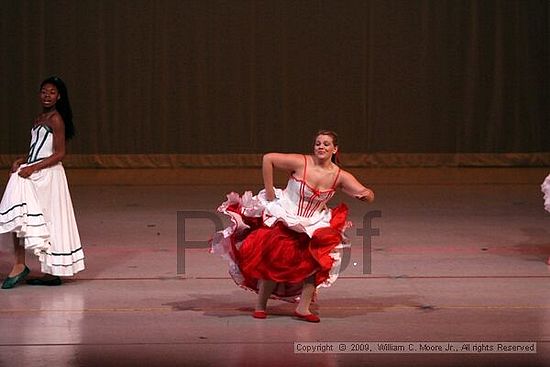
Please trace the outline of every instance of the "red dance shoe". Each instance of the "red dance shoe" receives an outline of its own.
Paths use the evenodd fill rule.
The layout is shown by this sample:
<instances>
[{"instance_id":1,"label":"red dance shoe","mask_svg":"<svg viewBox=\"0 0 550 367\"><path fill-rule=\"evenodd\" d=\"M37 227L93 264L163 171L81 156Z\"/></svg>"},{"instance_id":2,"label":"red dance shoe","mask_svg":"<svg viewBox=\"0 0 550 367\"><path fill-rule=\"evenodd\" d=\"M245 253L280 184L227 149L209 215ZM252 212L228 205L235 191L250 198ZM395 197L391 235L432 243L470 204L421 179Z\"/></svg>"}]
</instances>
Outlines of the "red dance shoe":
<instances>
[{"instance_id":1,"label":"red dance shoe","mask_svg":"<svg viewBox=\"0 0 550 367\"><path fill-rule=\"evenodd\" d=\"M255 318L260 319L266 319L267 317L267 315L265 311L254 311L253 315L251 315Z\"/></svg>"},{"instance_id":2,"label":"red dance shoe","mask_svg":"<svg viewBox=\"0 0 550 367\"><path fill-rule=\"evenodd\" d=\"M320 322L320 318L316 315L315 314L311 314L303 315L295 311L294 314L294 316L301 320L314 323L318 323Z\"/></svg>"}]
</instances>

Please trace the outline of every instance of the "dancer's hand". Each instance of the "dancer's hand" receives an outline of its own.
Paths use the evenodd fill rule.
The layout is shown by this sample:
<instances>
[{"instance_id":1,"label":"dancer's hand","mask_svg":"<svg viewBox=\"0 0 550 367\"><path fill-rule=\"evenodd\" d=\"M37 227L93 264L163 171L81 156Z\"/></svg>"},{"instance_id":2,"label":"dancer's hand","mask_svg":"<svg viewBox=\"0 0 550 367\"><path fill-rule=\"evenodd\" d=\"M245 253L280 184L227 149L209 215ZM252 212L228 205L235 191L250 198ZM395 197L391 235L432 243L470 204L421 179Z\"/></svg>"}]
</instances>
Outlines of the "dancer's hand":
<instances>
[{"instance_id":1,"label":"dancer's hand","mask_svg":"<svg viewBox=\"0 0 550 367\"><path fill-rule=\"evenodd\" d=\"M372 191L367 189L364 190L364 191L359 194L353 196L356 198L362 201L371 202L374 200L374 195Z\"/></svg>"},{"instance_id":2,"label":"dancer's hand","mask_svg":"<svg viewBox=\"0 0 550 367\"><path fill-rule=\"evenodd\" d=\"M31 174L35 172L35 167L33 166L27 166L19 170L18 175L23 178L28 178Z\"/></svg>"},{"instance_id":3,"label":"dancer's hand","mask_svg":"<svg viewBox=\"0 0 550 367\"><path fill-rule=\"evenodd\" d=\"M269 188L271 189L266 189L265 192L266 199L269 201L273 201L275 198L275 193L273 188Z\"/></svg>"},{"instance_id":4,"label":"dancer's hand","mask_svg":"<svg viewBox=\"0 0 550 367\"><path fill-rule=\"evenodd\" d=\"M17 159L12 165L11 169L11 173L15 173L23 162L23 160L21 159Z\"/></svg>"}]
</instances>

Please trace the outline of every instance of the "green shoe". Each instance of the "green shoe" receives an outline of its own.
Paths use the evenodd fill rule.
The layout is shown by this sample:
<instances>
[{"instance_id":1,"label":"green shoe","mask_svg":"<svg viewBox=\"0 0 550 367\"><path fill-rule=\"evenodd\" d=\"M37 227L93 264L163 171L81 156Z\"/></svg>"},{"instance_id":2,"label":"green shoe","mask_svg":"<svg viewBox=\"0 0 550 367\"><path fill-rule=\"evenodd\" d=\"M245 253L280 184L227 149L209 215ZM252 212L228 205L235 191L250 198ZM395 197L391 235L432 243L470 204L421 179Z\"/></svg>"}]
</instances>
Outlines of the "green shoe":
<instances>
[{"instance_id":1,"label":"green shoe","mask_svg":"<svg viewBox=\"0 0 550 367\"><path fill-rule=\"evenodd\" d=\"M55 276L50 278L42 277L44 278L30 279L25 282L30 285L49 286L57 286L62 284L61 278L59 276Z\"/></svg>"},{"instance_id":2,"label":"green shoe","mask_svg":"<svg viewBox=\"0 0 550 367\"><path fill-rule=\"evenodd\" d=\"M22 272L18 274L13 277L9 277L9 276L5 279L1 287L3 289L10 289L14 287L18 282L22 280L30 273L30 270L26 265L25 268Z\"/></svg>"}]
</instances>

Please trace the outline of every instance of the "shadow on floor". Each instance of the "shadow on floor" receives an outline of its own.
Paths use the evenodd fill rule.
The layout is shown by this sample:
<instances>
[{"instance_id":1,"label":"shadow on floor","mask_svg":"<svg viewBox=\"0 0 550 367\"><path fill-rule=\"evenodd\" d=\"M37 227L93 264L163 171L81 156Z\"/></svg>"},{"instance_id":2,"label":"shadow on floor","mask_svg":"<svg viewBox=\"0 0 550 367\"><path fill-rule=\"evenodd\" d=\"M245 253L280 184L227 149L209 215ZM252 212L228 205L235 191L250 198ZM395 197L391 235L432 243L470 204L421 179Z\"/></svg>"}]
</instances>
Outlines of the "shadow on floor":
<instances>
[{"instance_id":1,"label":"shadow on floor","mask_svg":"<svg viewBox=\"0 0 550 367\"><path fill-rule=\"evenodd\" d=\"M341 298L324 298L313 304L311 308L314 313L321 313L323 317L336 318L345 318L369 314L375 312L384 312L396 308L413 308L428 311L432 311L436 309L429 305L424 305L414 300L418 296L411 295L398 295L400 296L377 297L370 296L363 298L355 298L351 297ZM166 303L162 306L170 306L175 311L194 311L203 313L204 315L218 317L233 317L246 315L252 313L254 309L254 304L244 305L242 301L232 301L227 298L241 298L237 293L236 297L223 297L218 294L210 294L206 295L202 294L189 295L192 299L184 301ZM295 304L279 301L269 301L267 311L270 316L288 316L293 314L295 308Z\"/></svg>"}]
</instances>

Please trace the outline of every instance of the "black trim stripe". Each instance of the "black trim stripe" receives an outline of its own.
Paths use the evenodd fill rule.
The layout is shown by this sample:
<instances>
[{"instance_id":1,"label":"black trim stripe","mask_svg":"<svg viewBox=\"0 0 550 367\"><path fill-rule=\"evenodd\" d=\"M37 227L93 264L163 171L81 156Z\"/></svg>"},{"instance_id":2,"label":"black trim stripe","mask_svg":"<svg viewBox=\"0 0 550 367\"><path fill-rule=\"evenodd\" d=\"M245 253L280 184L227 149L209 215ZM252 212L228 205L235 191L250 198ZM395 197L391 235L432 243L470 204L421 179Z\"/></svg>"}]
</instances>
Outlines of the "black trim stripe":
<instances>
[{"instance_id":1,"label":"black trim stripe","mask_svg":"<svg viewBox=\"0 0 550 367\"><path fill-rule=\"evenodd\" d=\"M0 225L4 225L13 221L24 216L25 215L21 215L14 217L10 220L6 222L1 222ZM31 225L27 224L27 226L36 227L42 226L47 224L44 222L45 223L35 225ZM40 213L39 215L41 215Z\"/></svg>"},{"instance_id":2,"label":"black trim stripe","mask_svg":"<svg viewBox=\"0 0 550 367\"><path fill-rule=\"evenodd\" d=\"M28 157L27 160L27 164L32 158L33 153L34 155L34 150L38 141L40 135L36 134L34 143L31 139L31 144ZM34 129L35 128L31 129L34 130Z\"/></svg>"},{"instance_id":3,"label":"black trim stripe","mask_svg":"<svg viewBox=\"0 0 550 367\"><path fill-rule=\"evenodd\" d=\"M43 157L45 158L38 158L34 160L30 161L25 162L28 164L32 164L38 162L47 158L48 157Z\"/></svg>"},{"instance_id":4,"label":"black trim stripe","mask_svg":"<svg viewBox=\"0 0 550 367\"><path fill-rule=\"evenodd\" d=\"M45 124L42 124L44 125L40 125L48 131L48 132L53 133L53 129L49 126Z\"/></svg>"},{"instance_id":5,"label":"black trim stripe","mask_svg":"<svg viewBox=\"0 0 550 367\"><path fill-rule=\"evenodd\" d=\"M0 212L0 215L4 215L8 213L10 211L18 207L23 206L28 204L25 203L20 203L22 204L17 204L13 206L6 211L4 212Z\"/></svg>"},{"instance_id":6,"label":"black trim stripe","mask_svg":"<svg viewBox=\"0 0 550 367\"><path fill-rule=\"evenodd\" d=\"M81 247L77 249L76 249L69 253L49 253L49 255L58 256L69 256L79 251L82 251L82 247Z\"/></svg>"},{"instance_id":7,"label":"black trim stripe","mask_svg":"<svg viewBox=\"0 0 550 367\"><path fill-rule=\"evenodd\" d=\"M71 264L66 265L64 264L60 264L46 265L49 267L67 267L72 266L77 263L84 260L86 258L82 258L78 260L77 260Z\"/></svg>"},{"instance_id":8,"label":"black trim stripe","mask_svg":"<svg viewBox=\"0 0 550 367\"><path fill-rule=\"evenodd\" d=\"M32 161L27 163L32 163L36 162L38 158L38 154L39 154L50 133L46 128L46 134L44 135L42 140L38 148L34 153L34 158L31 158Z\"/></svg>"}]
</instances>

